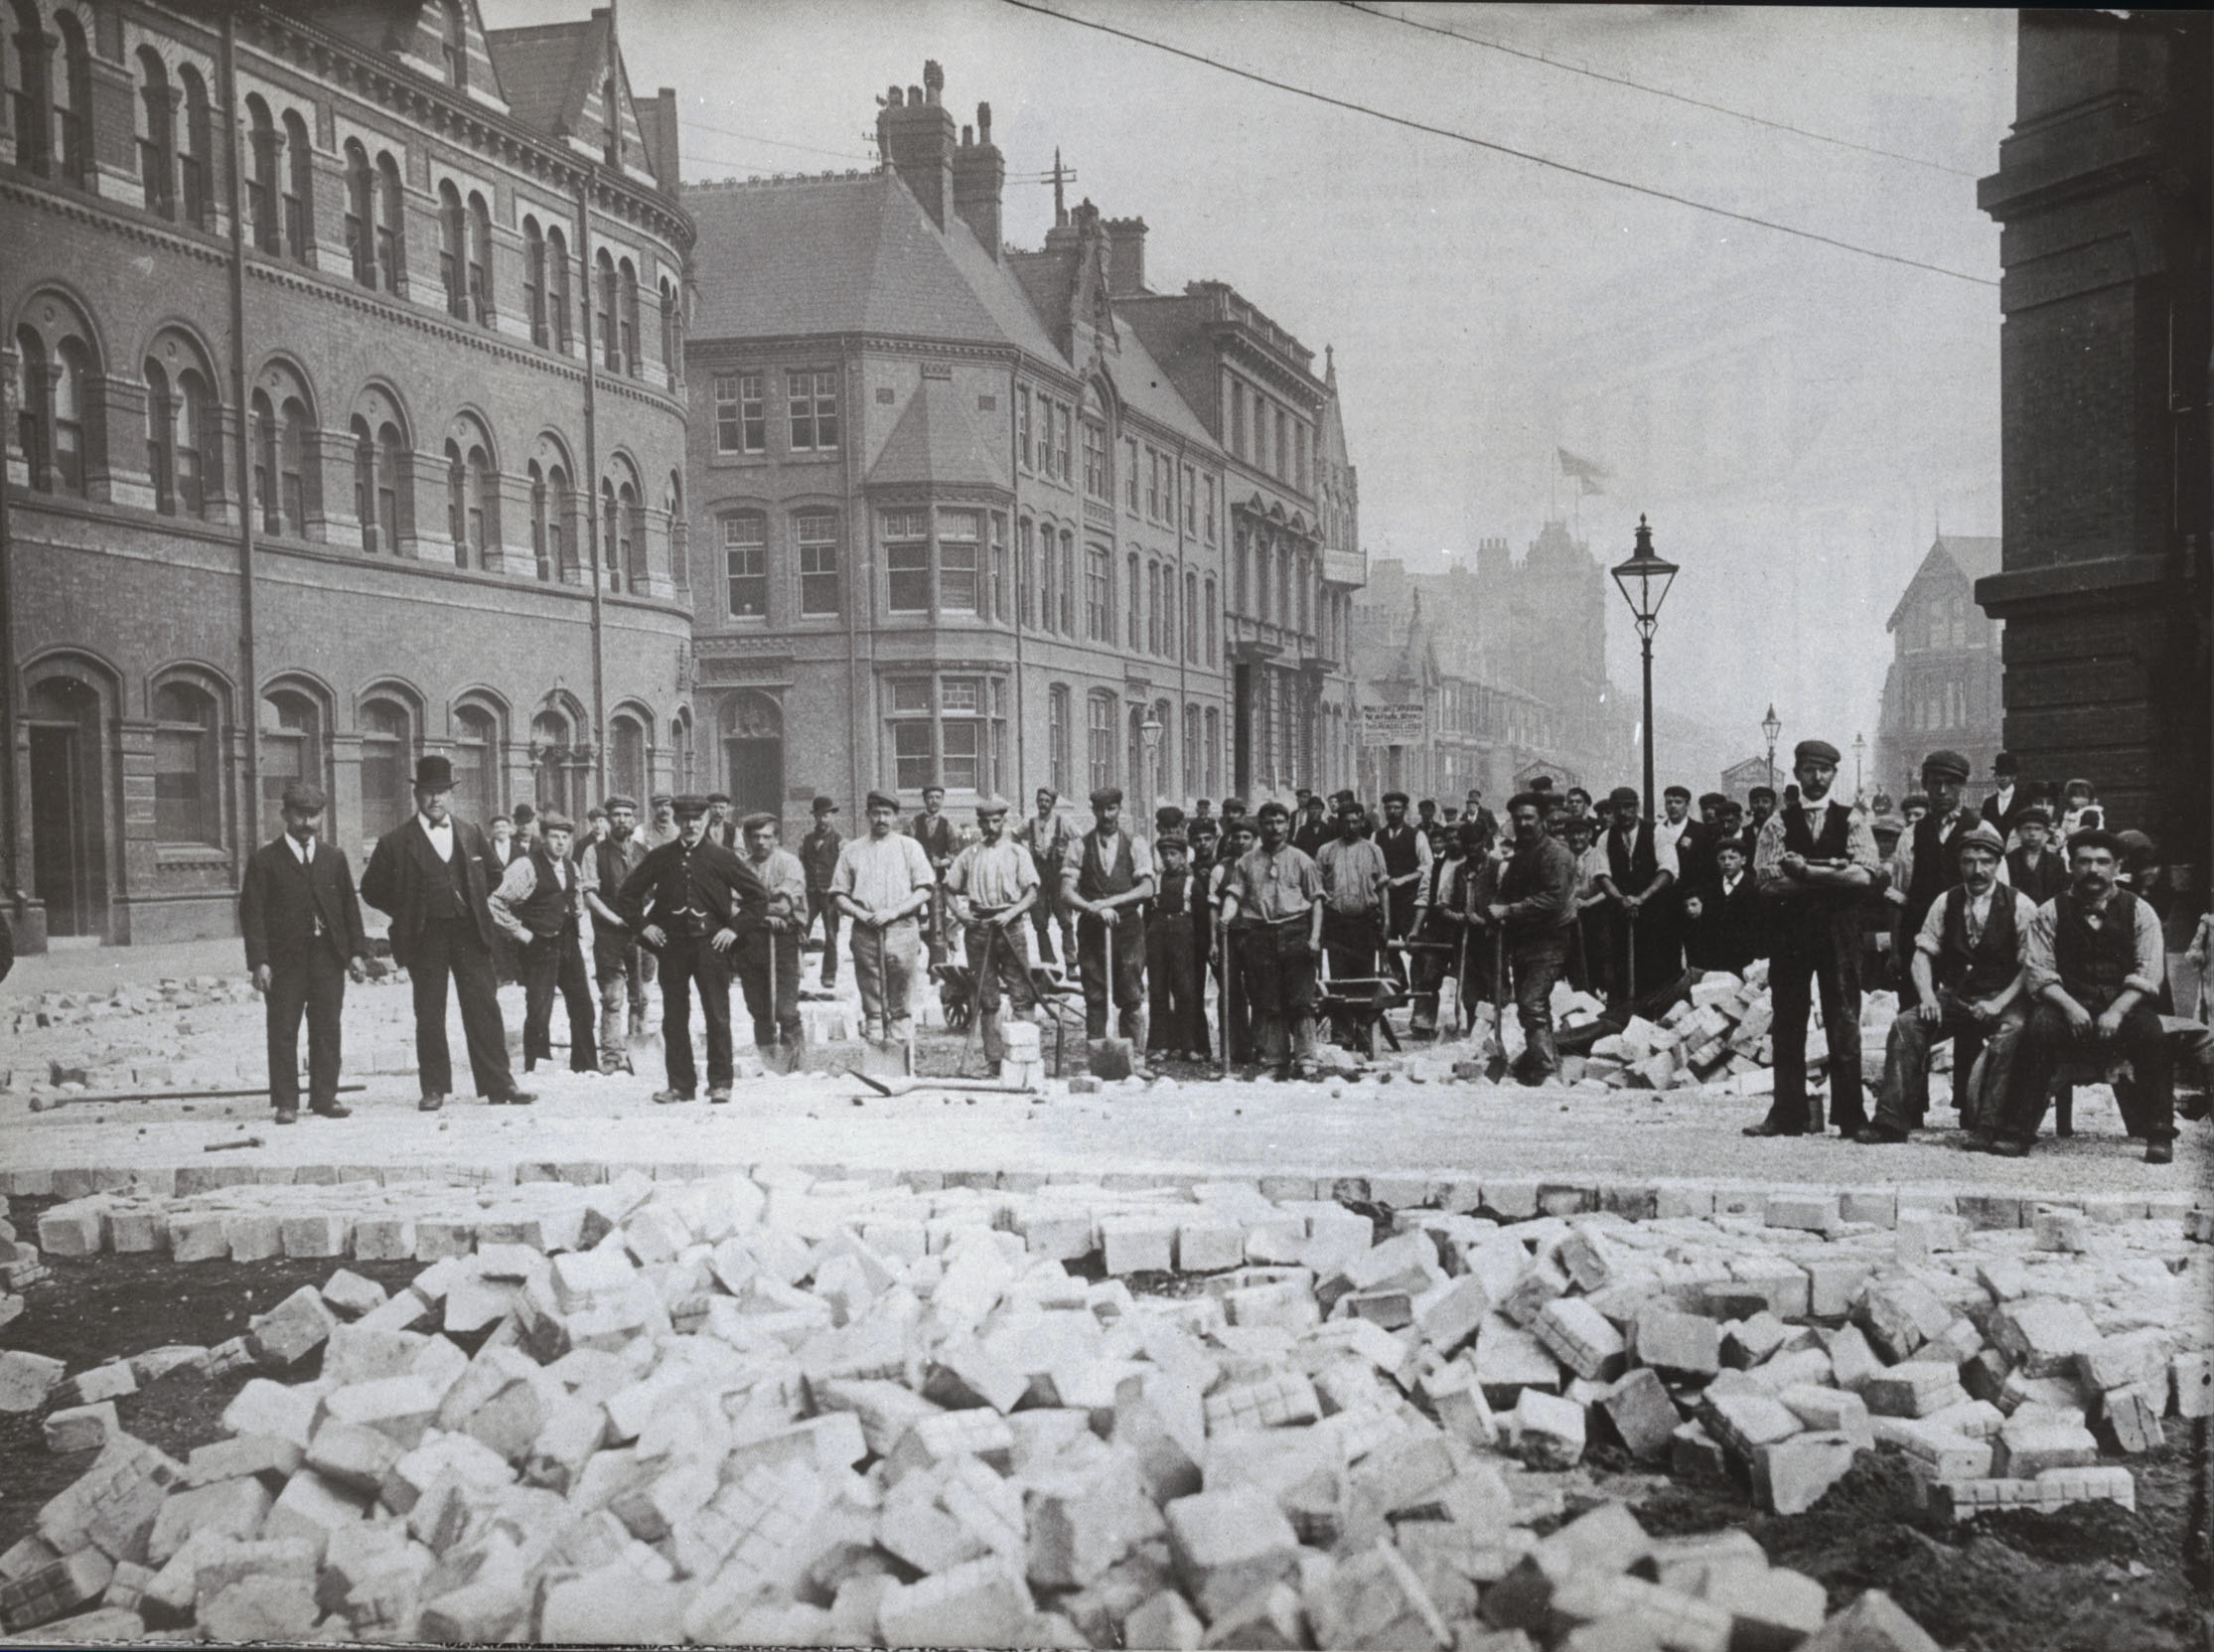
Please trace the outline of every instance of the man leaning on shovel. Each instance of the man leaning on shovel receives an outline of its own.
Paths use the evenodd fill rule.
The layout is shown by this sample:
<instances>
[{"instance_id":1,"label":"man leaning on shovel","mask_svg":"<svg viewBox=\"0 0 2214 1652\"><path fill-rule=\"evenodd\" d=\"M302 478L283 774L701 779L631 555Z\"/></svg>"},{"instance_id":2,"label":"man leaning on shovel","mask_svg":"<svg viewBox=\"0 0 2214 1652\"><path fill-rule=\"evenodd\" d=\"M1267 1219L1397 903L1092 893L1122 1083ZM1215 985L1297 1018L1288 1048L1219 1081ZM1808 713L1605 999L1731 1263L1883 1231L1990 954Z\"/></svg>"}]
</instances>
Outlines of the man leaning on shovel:
<instances>
[{"instance_id":1,"label":"man leaning on shovel","mask_svg":"<svg viewBox=\"0 0 2214 1652\"><path fill-rule=\"evenodd\" d=\"M975 982L975 1006L988 1076L997 1076L1006 1054L999 1009L1002 987L1018 1015L1029 1016L1037 1003L1030 976L1026 919L1041 894L1038 874L1030 849L1005 835L1006 802L988 795L975 804L979 840L961 850L949 868L945 885L952 914L962 927L966 962Z\"/></svg>"}]
</instances>

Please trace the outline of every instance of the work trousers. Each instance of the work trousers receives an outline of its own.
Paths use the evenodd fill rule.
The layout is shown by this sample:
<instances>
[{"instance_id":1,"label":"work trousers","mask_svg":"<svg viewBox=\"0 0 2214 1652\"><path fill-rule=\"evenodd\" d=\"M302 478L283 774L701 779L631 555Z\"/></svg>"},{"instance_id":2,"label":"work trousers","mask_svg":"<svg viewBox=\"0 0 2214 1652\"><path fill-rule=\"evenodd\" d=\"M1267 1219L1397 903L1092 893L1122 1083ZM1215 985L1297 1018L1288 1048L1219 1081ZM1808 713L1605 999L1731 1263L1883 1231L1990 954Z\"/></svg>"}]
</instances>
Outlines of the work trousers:
<instances>
[{"instance_id":1,"label":"work trousers","mask_svg":"<svg viewBox=\"0 0 2214 1652\"><path fill-rule=\"evenodd\" d=\"M1576 989L1604 999L1612 993L1614 972L1611 917L1605 904L1581 912L1575 921L1568 967L1568 979Z\"/></svg>"},{"instance_id":2,"label":"work trousers","mask_svg":"<svg viewBox=\"0 0 2214 1652\"><path fill-rule=\"evenodd\" d=\"M1146 959L1146 923L1134 905L1117 908L1117 920L1112 931L1090 913L1079 917L1076 934L1080 976L1086 1003L1087 1036L1096 1039L1107 1035L1110 995L1109 966L1111 960L1111 1004L1117 1012L1116 1030L1119 1037L1135 1040L1143 1037L1144 974Z\"/></svg>"},{"instance_id":3,"label":"work trousers","mask_svg":"<svg viewBox=\"0 0 2214 1652\"><path fill-rule=\"evenodd\" d=\"M1822 1133L1825 1114L1819 1095L1811 1096L1807 1082L1806 1041L1811 1004L1818 992L1828 1044L1831 1122L1847 1134L1865 1124L1860 1051L1859 918L1856 910L1802 907L1777 911L1770 974L1774 1094L1768 1121L1784 1133Z\"/></svg>"},{"instance_id":4,"label":"work trousers","mask_svg":"<svg viewBox=\"0 0 2214 1652\"><path fill-rule=\"evenodd\" d=\"M1385 940L1411 940L1416 911L1417 884L1410 882L1403 885L1391 885L1387 891ZM1410 980L1406 955L1388 949L1382 952L1381 971L1405 988Z\"/></svg>"},{"instance_id":5,"label":"work trousers","mask_svg":"<svg viewBox=\"0 0 2214 1652\"><path fill-rule=\"evenodd\" d=\"M851 930L851 952L861 1005L864 1037L904 1044L913 1038L911 991L916 969L920 930L914 918L907 918L879 929L856 923Z\"/></svg>"},{"instance_id":6,"label":"work trousers","mask_svg":"<svg viewBox=\"0 0 2214 1652\"><path fill-rule=\"evenodd\" d=\"M658 953L659 973L663 993L663 1030L669 1089L686 1096L697 1094L697 1076L689 1029L692 988L696 982L702 1010L709 1088L727 1090L733 1082L734 1069L729 990L732 972L731 955L715 951L708 935L671 935Z\"/></svg>"},{"instance_id":7,"label":"work trousers","mask_svg":"<svg viewBox=\"0 0 2214 1652\"><path fill-rule=\"evenodd\" d=\"M1247 929L1241 927L1226 930L1216 962L1218 976L1217 1016L1224 1044L1222 1048L1226 1060L1233 1065L1243 1065L1254 1060L1253 1032L1244 973L1246 952L1243 939Z\"/></svg>"},{"instance_id":8,"label":"work trousers","mask_svg":"<svg viewBox=\"0 0 2214 1652\"><path fill-rule=\"evenodd\" d=\"M1065 972L1072 964L1075 952L1074 922L1071 910L1060 897L1058 890L1059 873L1056 867L1050 880L1042 872L1039 894L1029 913L1040 963L1051 964L1058 962ZM1052 935L1057 926L1061 939L1059 954L1054 949Z\"/></svg>"},{"instance_id":9,"label":"work trousers","mask_svg":"<svg viewBox=\"0 0 2214 1652\"><path fill-rule=\"evenodd\" d=\"M459 1006L476 1094L503 1099L514 1088L493 958L470 916L427 920L418 934L407 965L412 990L420 1091L424 1096L452 1094L453 1082L446 1013L449 977Z\"/></svg>"},{"instance_id":10,"label":"work trousers","mask_svg":"<svg viewBox=\"0 0 2214 1652\"><path fill-rule=\"evenodd\" d=\"M1316 960L1307 948L1309 918L1302 916L1275 924L1262 923L1235 932L1258 1057L1280 1070L1291 1060L1306 1062L1313 1060L1313 1023L1318 994Z\"/></svg>"},{"instance_id":11,"label":"work trousers","mask_svg":"<svg viewBox=\"0 0 2214 1652\"><path fill-rule=\"evenodd\" d=\"M1323 920L1323 941L1331 982L1379 976L1378 957L1384 935L1384 914L1380 911L1346 914L1326 907ZM1334 1041L1344 1044L1354 1041L1354 1020L1340 1011L1331 1016L1331 1034Z\"/></svg>"},{"instance_id":12,"label":"work trousers","mask_svg":"<svg viewBox=\"0 0 2214 1652\"><path fill-rule=\"evenodd\" d=\"M603 1055L619 1059L631 1038L643 1034L647 1003L646 982L649 977L645 966L650 960L629 930L596 921L593 948L594 976L599 992L601 1011L598 1042Z\"/></svg>"},{"instance_id":13,"label":"work trousers","mask_svg":"<svg viewBox=\"0 0 2214 1652\"><path fill-rule=\"evenodd\" d=\"M550 1025L553 1003L557 990L566 1007L570 1033L569 1070L577 1072L594 1071L599 1063L594 1031L593 1002L577 930L573 925L554 935L535 936L517 948L526 999L522 1047L526 1072L539 1060L551 1062Z\"/></svg>"},{"instance_id":14,"label":"work trousers","mask_svg":"<svg viewBox=\"0 0 2214 1652\"><path fill-rule=\"evenodd\" d=\"M2022 1142L2034 1141L2040 1129L2058 1069L2070 1060L2104 1063L2115 1058L2128 1059L2133 1070L2129 1121L2132 1132L2155 1143L2174 1138L2173 1058L2158 1015L2150 1002L2141 1000L2125 1016L2115 1039L2099 1042L2088 1033L2077 1035L2060 1009L2041 1001L2031 1010L2017 1046L1995 1133ZM2119 992L2072 989L2071 995L2097 1017Z\"/></svg>"},{"instance_id":15,"label":"work trousers","mask_svg":"<svg viewBox=\"0 0 2214 1652\"><path fill-rule=\"evenodd\" d=\"M1569 951L1569 931L1563 927L1529 935L1509 935L1508 952L1518 1015L1526 1040L1526 1062L1533 1062L1549 1073L1558 1068L1558 1057L1553 1045L1550 997L1554 983L1560 978Z\"/></svg>"},{"instance_id":16,"label":"work trousers","mask_svg":"<svg viewBox=\"0 0 2214 1652\"><path fill-rule=\"evenodd\" d=\"M738 956L738 973L745 1003L753 1021L753 1038L758 1049L777 1047L796 1052L805 1042L799 1004L803 937L796 930L779 934L764 927L747 932L734 950Z\"/></svg>"},{"instance_id":17,"label":"work trousers","mask_svg":"<svg viewBox=\"0 0 2214 1652\"><path fill-rule=\"evenodd\" d=\"M1005 1059L1005 1042L1000 1015L1003 995L1018 1015L1029 1017L1038 1001L1030 976L1026 936L1020 923L1003 929L991 923L972 922L964 928L964 958L974 981L974 1002L985 1060L993 1065Z\"/></svg>"},{"instance_id":18,"label":"work trousers","mask_svg":"<svg viewBox=\"0 0 2214 1652\"><path fill-rule=\"evenodd\" d=\"M1905 1131L1923 1127L1929 1104L1929 1069L1932 1052L1941 1039L1953 1040L1952 1098L1964 1127L1989 1129L1995 1122L1997 1103L2004 1095L2018 1041L2029 1015L2025 1000L2016 998L1988 1035L1966 1008L1969 1001L1941 987L1938 999L1945 1012L1941 1021L1924 1021L1915 1009L1902 1007L1887 1034L1885 1061L1873 1123L1878 1128ZM1972 1094L1971 1076L1980 1055L1986 1063L1983 1084Z\"/></svg>"},{"instance_id":19,"label":"work trousers","mask_svg":"<svg viewBox=\"0 0 2214 1652\"><path fill-rule=\"evenodd\" d=\"M942 882L933 886L929 894L929 902L924 912L925 928L924 933L927 944L930 964L934 966L945 963L950 955L948 936L949 921L946 895ZM942 880L945 874L943 869L939 869L937 875Z\"/></svg>"},{"instance_id":20,"label":"work trousers","mask_svg":"<svg viewBox=\"0 0 2214 1652\"><path fill-rule=\"evenodd\" d=\"M1607 911L1610 921L1608 943L1612 973L1611 998L1617 1002L1653 993L1673 983L1684 972L1680 930L1681 912L1667 893L1632 914L1613 902L1594 911Z\"/></svg>"},{"instance_id":21,"label":"work trousers","mask_svg":"<svg viewBox=\"0 0 2214 1652\"><path fill-rule=\"evenodd\" d=\"M343 1004L347 982L346 968L325 945L315 945L299 956L270 959L270 983L264 997L270 1098L275 1109L291 1111L299 1106L298 1043L303 1016L308 1031L310 1105L318 1108L335 1102L341 1069Z\"/></svg>"},{"instance_id":22,"label":"work trousers","mask_svg":"<svg viewBox=\"0 0 2214 1652\"><path fill-rule=\"evenodd\" d=\"M807 934L812 935L816 922L820 922L823 931L822 960L819 976L821 985L826 988L834 985L837 974L838 943L841 914L830 892L810 888L808 892L808 915ZM794 937L796 957L807 936Z\"/></svg>"},{"instance_id":23,"label":"work trousers","mask_svg":"<svg viewBox=\"0 0 2214 1652\"><path fill-rule=\"evenodd\" d=\"M1149 990L1148 1050L1203 1053L1210 1048L1201 993L1201 959L1189 914L1152 918L1147 922L1145 940Z\"/></svg>"}]
</instances>

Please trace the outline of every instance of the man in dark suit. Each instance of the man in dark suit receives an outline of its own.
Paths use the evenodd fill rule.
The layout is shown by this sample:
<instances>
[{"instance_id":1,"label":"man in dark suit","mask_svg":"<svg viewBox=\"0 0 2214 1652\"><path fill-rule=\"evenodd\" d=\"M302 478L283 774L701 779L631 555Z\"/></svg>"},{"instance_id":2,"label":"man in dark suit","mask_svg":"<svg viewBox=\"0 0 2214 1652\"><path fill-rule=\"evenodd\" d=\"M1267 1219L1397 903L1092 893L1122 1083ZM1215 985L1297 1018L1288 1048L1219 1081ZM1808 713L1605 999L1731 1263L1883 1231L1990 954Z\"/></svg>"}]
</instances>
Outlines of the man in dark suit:
<instances>
[{"instance_id":1,"label":"man in dark suit","mask_svg":"<svg viewBox=\"0 0 2214 1652\"><path fill-rule=\"evenodd\" d=\"M1608 865L1600 883L1610 897L1612 919L1609 948L1617 973L1608 996L1613 1003L1630 1001L1633 981L1639 993L1650 993L1672 981L1681 972L1681 950L1671 923L1675 916L1669 891L1676 880L1673 870L1662 864L1657 852L1654 823L1640 816L1640 799L1636 789L1625 786L1612 791L1613 819L1603 846Z\"/></svg>"},{"instance_id":2,"label":"man in dark suit","mask_svg":"<svg viewBox=\"0 0 2214 1652\"><path fill-rule=\"evenodd\" d=\"M508 1056L493 957L496 930L488 899L499 878L491 848L480 827L451 816L452 768L442 755L421 758L414 781L415 815L378 840L361 884L362 898L391 918L390 941L394 960L410 972L422 1112L438 1112L452 1088L452 1066L446 1031L446 1008L449 976L459 1003L475 1089L493 1105L526 1105L536 1098L516 1085Z\"/></svg>"},{"instance_id":3,"label":"man in dark suit","mask_svg":"<svg viewBox=\"0 0 2214 1652\"><path fill-rule=\"evenodd\" d=\"M297 783L286 787L281 798L285 831L249 857L240 894L239 921L254 988L264 994L270 1092L277 1125L295 1125L298 1114L298 1041L303 1014L308 1026L311 1112L327 1118L347 1118L352 1110L338 1103L343 1005L347 980L366 977L364 923L350 866L342 848L317 842L327 802L319 788Z\"/></svg>"},{"instance_id":4,"label":"man in dark suit","mask_svg":"<svg viewBox=\"0 0 2214 1652\"><path fill-rule=\"evenodd\" d=\"M1992 766L1992 790L1983 800L1980 811L1981 819L1993 826L2009 849L2013 844L2013 834L2021 816L2032 805L2028 789L2018 783L2018 763L2011 753L2001 751L1994 756Z\"/></svg>"},{"instance_id":5,"label":"man in dark suit","mask_svg":"<svg viewBox=\"0 0 2214 1652\"><path fill-rule=\"evenodd\" d=\"M743 858L705 837L706 799L689 795L672 800L677 835L650 851L623 883L616 906L643 944L658 956L664 999L663 1025L668 1085L653 1097L657 1105L689 1102L696 1096L697 1076L689 1033L690 998L696 980L703 1011L710 1102L728 1103L734 1076L729 988L736 961L733 950L746 934L766 921L769 888Z\"/></svg>"}]
</instances>

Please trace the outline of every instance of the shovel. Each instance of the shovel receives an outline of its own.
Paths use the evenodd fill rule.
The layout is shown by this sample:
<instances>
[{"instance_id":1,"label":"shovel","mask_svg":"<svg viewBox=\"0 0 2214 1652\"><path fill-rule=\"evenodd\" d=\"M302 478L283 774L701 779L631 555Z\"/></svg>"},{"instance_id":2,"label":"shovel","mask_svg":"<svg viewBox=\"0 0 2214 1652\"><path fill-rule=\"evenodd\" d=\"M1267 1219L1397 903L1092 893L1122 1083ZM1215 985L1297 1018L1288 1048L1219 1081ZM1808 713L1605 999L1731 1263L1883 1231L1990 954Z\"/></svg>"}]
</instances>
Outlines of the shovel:
<instances>
[{"instance_id":1,"label":"shovel","mask_svg":"<svg viewBox=\"0 0 2214 1652\"><path fill-rule=\"evenodd\" d=\"M1504 1017L1506 996L1504 927L1494 924L1494 953L1492 1048L1486 1062L1486 1078L1493 1084L1502 1083L1510 1070L1504 1043Z\"/></svg>"},{"instance_id":2,"label":"shovel","mask_svg":"<svg viewBox=\"0 0 2214 1652\"><path fill-rule=\"evenodd\" d=\"M798 1064L798 1053L786 1041L785 1030L778 1011L781 1007L778 932L772 928L767 931L769 956L767 992L776 1032L773 1043L759 1053L767 1071L778 1076L789 1076Z\"/></svg>"},{"instance_id":3,"label":"shovel","mask_svg":"<svg viewBox=\"0 0 2214 1652\"><path fill-rule=\"evenodd\" d=\"M1135 1069L1136 1059L1128 1040L1112 1035L1104 1035L1089 1044L1089 1069L1093 1075L1105 1079L1128 1078ZM1104 985L1110 1014L1113 1010L1114 972L1113 961L1113 931L1104 921L1100 926L1100 946Z\"/></svg>"}]
</instances>

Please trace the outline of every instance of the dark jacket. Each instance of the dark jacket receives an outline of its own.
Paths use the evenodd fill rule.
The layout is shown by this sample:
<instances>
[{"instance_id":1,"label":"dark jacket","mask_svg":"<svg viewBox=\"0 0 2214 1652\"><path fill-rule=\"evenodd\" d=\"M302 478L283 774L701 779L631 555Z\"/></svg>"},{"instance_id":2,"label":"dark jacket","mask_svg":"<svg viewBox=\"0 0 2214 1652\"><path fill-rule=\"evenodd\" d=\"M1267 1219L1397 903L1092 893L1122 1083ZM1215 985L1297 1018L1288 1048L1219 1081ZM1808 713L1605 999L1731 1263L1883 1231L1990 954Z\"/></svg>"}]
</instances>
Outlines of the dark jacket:
<instances>
[{"instance_id":1,"label":"dark jacket","mask_svg":"<svg viewBox=\"0 0 2214 1652\"><path fill-rule=\"evenodd\" d=\"M342 964L366 954L362 914L353 876L344 850L327 841L317 841L312 863L304 869L282 835L256 849L247 862L239 902L239 924L249 972L262 966L297 967L318 943ZM321 918L322 937L315 937L316 918Z\"/></svg>"},{"instance_id":2,"label":"dark jacket","mask_svg":"<svg viewBox=\"0 0 2214 1652\"><path fill-rule=\"evenodd\" d=\"M704 837L690 852L695 890L711 922L744 933L759 926L767 914L770 893L758 874L740 855ZM625 880L615 903L635 933L659 923L666 932L669 913L657 913L663 878L685 852L680 837L653 848Z\"/></svg>"},{"instance_id":3,"label":"dark jacket","mask_svg":"<svg viewBox=\"0 0 2214 1652\"><path fill-rule=\"evenodd\" d=\"M2033 805L2034 801L2027 786L2017 782L2010 805L2003 813L1999 810L1996 793L1986 796L1980 808L1980 818L1994 826L2003 841L2010 841L2014 828L2023 813Z\"/></svg>"},{"instance_id":4,"label":"dark jacket","mask_svg":"<svg viewBox=\"0 0 2214 1652\"><path fill-rule=\"evenodd\" d=\"M431 919L426 897L431 880L451 877L447 864L441 861L414 814L407 821L378 839L361 883L361 899L391 917L390 942L394 961L404 967L411 963L415 942ZM454 818L451 822L456 852L462 861L462 893L464 906L487 950L492 950L498 934L487 901L501 874L487 837L477 826Z\"/></svg>"},{"instance_id":5,"label":"dark jacket","mask_svg":"<svg viewBox=\"0 0 2214 1652\"><path fill-rule=\"evenodd\" d=\"M1575 916L1576 856L1563 842L1543 833L1534 844L1515 843L1515 853L1500 875L1497 899L1509 909L1505 926L1510 940L1535 940L1564 932Z\"/></svg>"},{"instance_id":6,"label":"dark jacket","mask_svg":"<svg viewBox=\"0 0 2214 1652\"><path fill-rule=\"evenodd\" d=\"M2041 850L2035 868L2028 864L2025 851L2017 847L2006 855L2009 880L2015 888L2037 905L2043 904L2071 885L2063 854L2048 842Z\"/></svg>"},{"instance_id":7,"label":"dark jacket","mask_svg":"<svg viewBox=\"0 0 2214 1652\"><path fill-rule=\"evenodd\" d=\"M1700 904L1699 917L1688 921L1687 960L1695 968L1742 974L1752 961L1766 953L1761 899L1749 866L1742 872L1733 890L1724 896L1718 871L1710 866L1700 880L1687 888L1687 898L1697 898Z\"/></svg>"}]
</instances>

